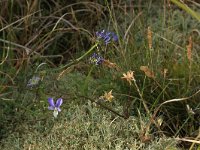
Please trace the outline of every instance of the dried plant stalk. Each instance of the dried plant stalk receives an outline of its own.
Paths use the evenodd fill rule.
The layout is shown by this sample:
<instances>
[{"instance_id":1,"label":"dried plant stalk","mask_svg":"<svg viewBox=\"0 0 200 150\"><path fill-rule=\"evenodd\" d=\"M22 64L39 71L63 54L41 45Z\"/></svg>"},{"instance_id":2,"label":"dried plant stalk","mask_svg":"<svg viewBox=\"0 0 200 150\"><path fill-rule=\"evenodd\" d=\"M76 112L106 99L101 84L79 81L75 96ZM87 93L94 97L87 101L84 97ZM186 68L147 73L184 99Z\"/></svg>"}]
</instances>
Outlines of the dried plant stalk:
<instances>
[{"instance_id":1,"label":"dried plant stalk","mask_svg":"<svg viewBox=\"0 0 200 150\"><path fill-rule=\"evenodd\" d=\"M110 68L113 68L119 71L120 69L117 65L117 64L105 59L104 58L103 65L104 65Z\"/></svg>"},{"instance_id":2,"label":"dried plant stalk","mask_svg":"<svg viewBox=\"0 0 200 150\"><path fill-rule=\"evenodd\" d=\"M152 34L151 27L148 27L147 32L147 36L149 49L152 49Z\"/></svg>"},{"instance_id":3,"label":"dried plant stalk","mask_svg":"<svg viewBox=\"0 0 200 150\"><path fill-rule=\"evenodd\" d=\"M187 47L187 57L189 61L190 62L191 62L192 56L192 37L190 35L189 40L189 44L185 47Z\"/></svg>"},{"instance_id":4,"label":"dried plant stalk","mask_svg":"<svg viewBox=\"0 0 200 150\"><path fill-rule=\"evenodd\" d=\"M155 77L155 75L153 71L148 68L148 66L140 66L140 70L144 72L147 77L152 78L154 79Z\"/></svg>"}]
</instances>

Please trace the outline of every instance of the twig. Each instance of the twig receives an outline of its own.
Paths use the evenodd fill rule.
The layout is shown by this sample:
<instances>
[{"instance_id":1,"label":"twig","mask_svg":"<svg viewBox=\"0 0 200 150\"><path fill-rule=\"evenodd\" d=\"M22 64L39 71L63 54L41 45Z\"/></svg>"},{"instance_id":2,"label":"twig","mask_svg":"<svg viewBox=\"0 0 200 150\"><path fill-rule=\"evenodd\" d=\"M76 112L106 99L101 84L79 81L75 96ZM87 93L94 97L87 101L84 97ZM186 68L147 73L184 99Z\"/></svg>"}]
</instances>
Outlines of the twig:
<instances>
[{"instance_id":1,"label":"twig","mask_svg":"<svg viewBox=\"0 0 200 150\"><path fill-rule=\"evenodd\" d=\"M88 99L93 102L99 105L105 109L115 114L120 117L124 118L124 119L127 117L121 114L109 107L102 103L98 101L96 101L93 99L89 97L78 95L81 97Z\"/></svg>"}]
</instances>

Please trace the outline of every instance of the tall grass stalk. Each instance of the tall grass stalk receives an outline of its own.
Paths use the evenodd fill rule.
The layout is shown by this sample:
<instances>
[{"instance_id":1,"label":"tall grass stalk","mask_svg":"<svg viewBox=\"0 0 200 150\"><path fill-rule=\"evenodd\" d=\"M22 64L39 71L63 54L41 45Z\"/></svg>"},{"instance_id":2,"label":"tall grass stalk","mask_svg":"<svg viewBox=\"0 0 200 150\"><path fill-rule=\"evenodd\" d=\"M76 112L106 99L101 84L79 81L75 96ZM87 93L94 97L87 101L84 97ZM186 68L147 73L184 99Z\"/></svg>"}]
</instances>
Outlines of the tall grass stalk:
<instances>
[{"instance_id":1,"label":"tall grass stalk","mask_svg":"<svg viewBox=\"0 0 200 150\"><path fill-rule=\"evenodd\" d=\"M200 22L200 14L199 13L194 11L189 7L185 4L180 2L181 1L175 0L169 0L184 10L188 13L195 18Z\"/></svg>"}]
</instances>

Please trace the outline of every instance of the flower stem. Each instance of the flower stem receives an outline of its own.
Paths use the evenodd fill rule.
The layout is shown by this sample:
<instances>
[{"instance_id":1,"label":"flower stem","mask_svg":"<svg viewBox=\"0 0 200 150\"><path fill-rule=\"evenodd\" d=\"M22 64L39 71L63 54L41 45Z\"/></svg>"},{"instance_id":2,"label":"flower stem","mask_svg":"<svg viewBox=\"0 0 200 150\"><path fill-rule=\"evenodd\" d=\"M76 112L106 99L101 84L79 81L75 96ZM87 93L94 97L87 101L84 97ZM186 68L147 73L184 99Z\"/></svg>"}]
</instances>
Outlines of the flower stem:
<instances>
[{"instance_id":1,"label":"flower stem","mask_svg":"<svg viewBox=\"0 0 200 150\"><path fill-rule=\"evenodd\" d=\"M61 67L60 67L57 69L55 70L58 70L62 69L67 68L75 64L76 64L82 60L88 55L98 46L98 42L96 43L85 53L80 57L69 63Z\"/></svg>"},{"instance_id":2,"label":"flower stem","mask_svg":"<svg viewBox=\"0 0 200 150\"><path fill-rule=\"evenodd\" d=\"M149 116L150 114L150 112L146 103L146 102L143 97L141 92L140 91L140 90L136 82L136 80L134 80L134 84L139 95L142 101L143 105L145 109Z\"/></svg>"}]
</instances>

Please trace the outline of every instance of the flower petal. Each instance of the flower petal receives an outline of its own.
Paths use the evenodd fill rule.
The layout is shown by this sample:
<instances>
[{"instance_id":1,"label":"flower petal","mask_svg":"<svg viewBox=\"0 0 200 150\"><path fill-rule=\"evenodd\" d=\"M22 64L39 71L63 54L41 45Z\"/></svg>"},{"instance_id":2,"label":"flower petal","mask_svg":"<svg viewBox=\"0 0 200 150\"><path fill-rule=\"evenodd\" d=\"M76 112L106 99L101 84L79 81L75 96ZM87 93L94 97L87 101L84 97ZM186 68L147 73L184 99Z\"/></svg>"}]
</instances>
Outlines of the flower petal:
<instances>
[{"instance_id":1,"label":"flower petal","mask_svg":"<svg viewBox=\"0 0 200 150\"><path fill-rule=\"evenodd\" d=\"M54 98L48 98L49 105L53 107L55 107L55 105L53 99Z\"/></svg>"},{"instance_id":2,"label":"flower petal","mask_svg":"<svg viewBox=\"0 0 200 150\"><path fill-rule=\"evenodd\" d=\"M118 41L118 36L113 33L113 37L112 38L114 42Z\"/></svg>"},{"instance_id":3,"label":"flower petal","mask_svg":"<svg viewBox=\"0 0 200 150\"><path fill-rule=\"evenodd\" d=\"M54 110L56 108L52 106L49 106L48 109L50 110Z\"/></svg>"},{"instance_id":4,"label":"flower petal","mask_svg":"<svg viewBox=\"0 0 200 150\"><path fill-rule=\"evenodd\" d=\"M55 109L53 113L53 115L56 119L57 118L58 112L59 111Z\"/></svg>"},{"instance_id":5,"label":"flower petal","mask_svg":"<svg viewBox=\"0 0 200 150\"><path fill-rule=\"evenodd\" d=\"M61 111L60 107L57 107L58 112L62 112Z\"/></svg>"},{"instance_id":6,"label":"flower petal","mask_svg":"<svg viewBox=\"0 0 200 150\"><path fill-rule=\"evenodd\" d=\"M56 105L55 105L57 108L61 106L63 102L63 100L64 99L60 98L56 101Z\"/></svg>"}]
</instances>

